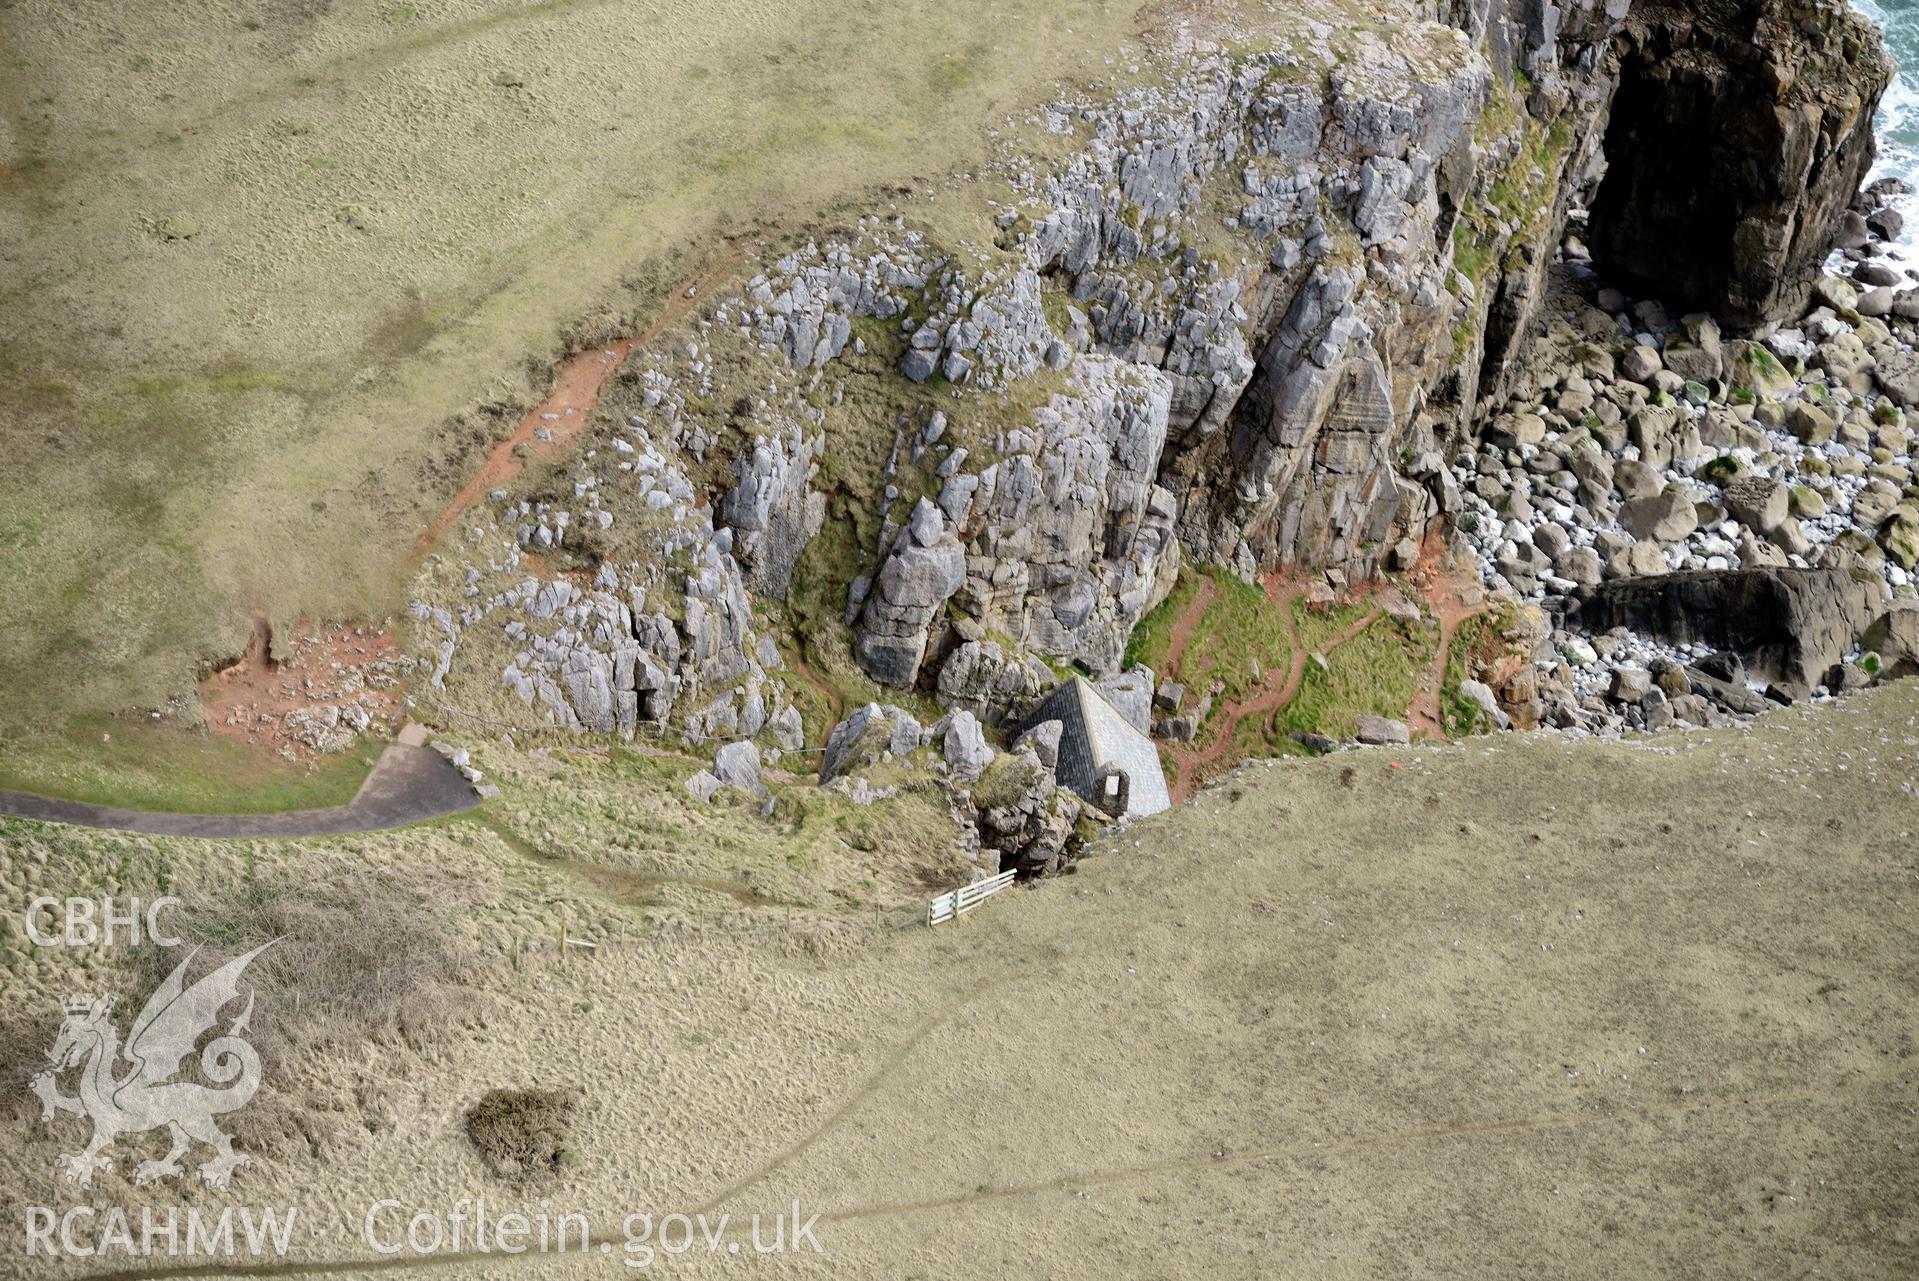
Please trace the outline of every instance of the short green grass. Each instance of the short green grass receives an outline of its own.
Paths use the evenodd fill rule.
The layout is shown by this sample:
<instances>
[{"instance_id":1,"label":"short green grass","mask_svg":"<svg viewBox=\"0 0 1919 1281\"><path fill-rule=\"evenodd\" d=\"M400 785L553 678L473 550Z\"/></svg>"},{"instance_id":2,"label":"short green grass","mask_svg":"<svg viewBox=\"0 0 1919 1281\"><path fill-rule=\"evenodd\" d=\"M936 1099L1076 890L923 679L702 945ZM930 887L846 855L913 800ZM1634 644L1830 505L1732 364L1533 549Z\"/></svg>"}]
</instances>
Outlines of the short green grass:
<instances>
[{"instance_id":1,"label":"short green grass","mask_svg":"<svg viewBox=\"0 0 1919 1281\"><path fill-rule=\"evenodd\" d=\"M1367 715L1402 721L1417 691L1418 681L1436 645L1436 627L1425 622L1410 628L1381 616L1351 639L1322 652L1327 665L1308 660L1299 692L1272 720L1276 738L1285 740L1295 732L1311 732L1344 739L1354 736L1358 716Z\"/></svg>"},{"instance_id":2,"label":"short green grass","mask_svg":"<svg viewBox=\"0 0 1919 1281\"><path fill-rule=\"evenodd\" d=\"M133 719L85 717L69 721L59 733L36 733L29 739L0 739L0 788L124 808L183 813L262 813L333 807L351 801L385 745L363 737L354 749L308 763L295 763L224 739Z\"/></svg>"},{"instance_id":3,"label":"short green grass","mask_svg":"<svg viewBox=\"0 0 1919 1281\"><path fill-rule=\"evenodd\" d=\"M1128 664L1145 663L1160 676L1184 683L1191 705L1215 679L1225 688L1214 704L1217 713L1225 703L1241 700L1276 673L1284 673L1292 658L1283 615L1261 587L1251 586L1217 565L1184 568L1173 592L1141 621L1128 648ZM1211 582L1215 597L1192 631L1190 641L1176 664L1169 662L1175 631L1206 580Z\"/></svg>"}]
</instances>

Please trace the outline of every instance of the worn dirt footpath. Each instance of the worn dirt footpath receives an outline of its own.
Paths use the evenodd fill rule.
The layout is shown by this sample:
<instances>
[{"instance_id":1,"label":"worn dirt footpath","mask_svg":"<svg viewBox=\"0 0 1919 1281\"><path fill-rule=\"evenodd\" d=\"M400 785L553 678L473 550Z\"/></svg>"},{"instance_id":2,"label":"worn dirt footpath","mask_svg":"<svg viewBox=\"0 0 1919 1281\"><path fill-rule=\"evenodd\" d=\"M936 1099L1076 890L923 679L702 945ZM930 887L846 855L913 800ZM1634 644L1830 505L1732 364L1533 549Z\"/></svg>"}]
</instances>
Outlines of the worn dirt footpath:
<instances>
[{"instance_id":1,"label":"worn dirt footpath","mask_svg":"<svg viewBox=\"0 0 1919 1281\"><path fill-rule=\"evenodd\" d=\"M645 940L530 976L474 1043L438 1053L376 1140L248 1170L247 1203L298 1204L316 1230L300 1259L375 1262L357 1232L373 1198L441 1213L459 1197L485 1195L491 1213L546 1204L586 1213L611 1255L455 1260L420 1276L622 1277L621 1220L635 1211L771 1214L801 1199L826 1253L763 1258L694 1251L660 1264L676 1276L1400 1278L1879 1277L1919 1276L1919 860L1918 681L1829 708L1779 714L1756 728L1616 743L1516 739L1255 765L1102 847L1078 875L998 897L957 928L883 933L866 948L810 956L723 932ZM582 1089L585 1144L579 1167L550 1186L517 1190L484 1177L459 1132L460 1109L486 1087L533 1083ZM37 1135L12 1163L40 1179L46 1142ZM102 1265L76 1261L42 1275L88 1275Z\"/></svg>"}]
</instances>

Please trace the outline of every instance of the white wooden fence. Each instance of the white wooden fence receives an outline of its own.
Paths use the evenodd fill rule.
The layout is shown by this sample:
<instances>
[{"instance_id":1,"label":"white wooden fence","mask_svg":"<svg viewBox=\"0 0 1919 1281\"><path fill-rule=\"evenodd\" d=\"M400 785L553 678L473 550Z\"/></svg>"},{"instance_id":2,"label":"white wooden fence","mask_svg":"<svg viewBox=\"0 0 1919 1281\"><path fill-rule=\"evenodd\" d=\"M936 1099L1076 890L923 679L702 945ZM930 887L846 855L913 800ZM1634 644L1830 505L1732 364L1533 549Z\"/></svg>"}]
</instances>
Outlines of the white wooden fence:
<instances>
[{"instance_id":1,"label":"white wooden fence","mask_svg":"<svg viewBox=\"0 0 1919 1281\"><path fill-rule=\"evenodd\" d=\"M1013 883L1016 874L1009 870L983 880L972 883L930 900L926 922L931 926L950 921L955 921L982 901Z\"/></svg>"}]
</instances>

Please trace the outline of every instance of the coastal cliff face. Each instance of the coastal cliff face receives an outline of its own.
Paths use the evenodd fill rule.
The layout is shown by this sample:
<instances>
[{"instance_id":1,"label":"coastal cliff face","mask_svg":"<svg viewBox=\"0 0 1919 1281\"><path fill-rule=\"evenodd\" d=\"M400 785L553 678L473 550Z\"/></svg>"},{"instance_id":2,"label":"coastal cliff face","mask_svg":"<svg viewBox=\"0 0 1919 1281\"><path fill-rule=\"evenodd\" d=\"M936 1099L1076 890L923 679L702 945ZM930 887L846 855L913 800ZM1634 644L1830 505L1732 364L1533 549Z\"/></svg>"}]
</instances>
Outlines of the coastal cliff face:
<instances>
[{"instance_id":1,"label":"coastal cliff face","mask_svg":"<svg viewBox=\"0 0 1919 1281\"><path fill-rule=\"evenodd\" d=\"M497 497L452 558L423 576L417 614L439 696L510 723L755 738L789 751L824 731L780 648L844 654L875 685L929 690L948 706L1014 708L1053 682L1053 663L1115 672L1136 624L1167 593L1182 562L1221 565L1247 579L1284 566L1331 570L1351 581L1410 565L1420 543L1463 509L1454 462L1509 400L1540 387L1536 329L1573 223L1589 200L1592 255L1604 271L1745 330L1797 317L1873 154L1870 119L1891 72L1873 30L1840 6L1771 0L1711 4L1458 0L1359 23L1333 5L1275 31L1171 19L1151 62L1127 82L1065 96L1012 121L993 165L942 192L925 222L906 201L768 258L744 287L718 295L677 341L638 352L565 480ZM952 233L954 205L971 208L979 238Z\"/></svg>"},{"instance_id":2,"label":"coastal cliff face","mask_svg":"<svg viewBox=\"0 0 1919 1281\"><path fill-rule=\"evenodd\" d=\"M1635 4L1615 42L1609 74L1617 79L1604 142L1611 163L1592 207L1592 247L1597 261L1615 283L1716 315L1724 324L1743 329L1798 316L1815 273L1833 246L1834 234L1873 160L1872 117L1894 70L1876 34L1832 4L1799 3Z\"/></svg>"}]
</instances>

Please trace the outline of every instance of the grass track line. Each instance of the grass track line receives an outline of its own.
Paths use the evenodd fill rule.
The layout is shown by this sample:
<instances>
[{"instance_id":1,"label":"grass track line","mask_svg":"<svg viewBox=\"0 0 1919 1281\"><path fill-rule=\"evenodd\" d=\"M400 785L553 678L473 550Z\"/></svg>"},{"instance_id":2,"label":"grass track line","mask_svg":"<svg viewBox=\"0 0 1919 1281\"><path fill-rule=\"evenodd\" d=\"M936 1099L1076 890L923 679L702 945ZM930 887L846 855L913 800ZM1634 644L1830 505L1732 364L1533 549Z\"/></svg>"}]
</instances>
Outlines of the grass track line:
<instances>
[{"instance_id":1,"label":"grass track line","mask_svg":"<svg viewBox=\"0 0 1919 1281\"><path fill-rule=\"evenodd\" d=\"M820 1223L830 1224L963 1208L982 1203L1150 1178L1370 1152L1450 1140L1573 1129L1719 1111L1768 1110L1833 1100L1885 1085L1906 1083L1904 1068L1826 1088L1809 1087L1766 1093L1687 1099L1664 1105L1529 1116L1422 1128L1324 1143L1262 1148L1220 1156L1181 1156L1117 1167L1074 1172L1042 1180L924 1200L864 1206L819 1214ZM86 1273L72 1281L174 1281L187 1278L242 1278L410 1271L462 1264L508 1265L563 1255L532 1250L519 1254L472 1252L349 1260L234 1265L177 1265ZM708 1208L771 1173L805 1149L869 1089L864 1085L820 1130L758 1173L708 1203ZM901 1056L960 1006L955 1006L915 1031L893 1054ZM615 1240L616 1235L589 1231L589 1240ZM869 1086L896 1065L889 1062L869 1082Z\"/></svg>"}]
</instances>

